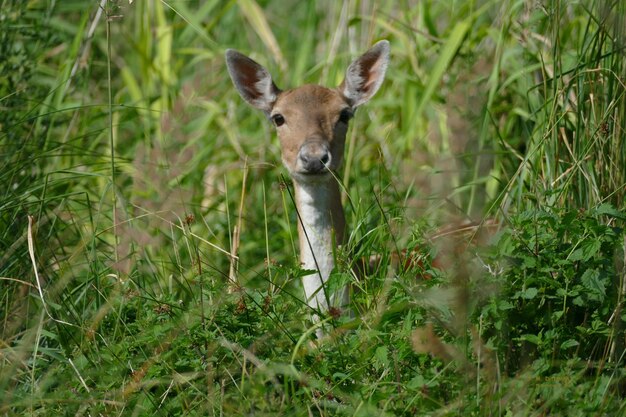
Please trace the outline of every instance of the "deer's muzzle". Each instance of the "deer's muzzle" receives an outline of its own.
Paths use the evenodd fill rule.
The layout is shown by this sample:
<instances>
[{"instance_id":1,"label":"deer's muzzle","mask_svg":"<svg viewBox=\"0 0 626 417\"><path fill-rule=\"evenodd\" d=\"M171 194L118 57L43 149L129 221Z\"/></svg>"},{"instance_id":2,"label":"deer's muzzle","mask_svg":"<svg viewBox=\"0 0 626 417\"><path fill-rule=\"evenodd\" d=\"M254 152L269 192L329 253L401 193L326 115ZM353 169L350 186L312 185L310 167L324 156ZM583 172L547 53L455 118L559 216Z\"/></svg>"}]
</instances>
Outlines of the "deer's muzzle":
<instances>
[{"instance_id":1,"label":"deer's muzzle","mask_svg":"<svg viewBox=\"0 0 626 417\"><path fill-rule=\"evenodd\" d=\"M307 140L301 147L298 153L298 159L297 163L298 171L304 174L312 175L325 173L327 169L330 169L332 158L328 145L322 141L316 140Z\"/></svg>"}]
</instances>

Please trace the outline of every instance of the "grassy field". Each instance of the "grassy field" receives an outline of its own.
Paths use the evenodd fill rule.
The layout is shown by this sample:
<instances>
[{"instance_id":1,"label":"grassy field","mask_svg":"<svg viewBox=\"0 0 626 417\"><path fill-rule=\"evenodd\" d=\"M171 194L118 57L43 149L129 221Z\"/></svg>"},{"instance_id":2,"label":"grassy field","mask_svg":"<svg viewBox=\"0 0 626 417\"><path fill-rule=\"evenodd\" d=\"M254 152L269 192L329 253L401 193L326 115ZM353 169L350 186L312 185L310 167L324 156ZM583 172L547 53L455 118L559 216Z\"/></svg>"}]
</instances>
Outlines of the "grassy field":
<instances>
[{"instance_id":1,"label":"grassy field","mask_svg":"<svg viewBox=\"0 0 626 417\"><path fill-rule=\"evenodd\" d=\"M5 416L467 416L626 416L626 233L626 4L622 0L538 1L433 1L107 0L0 0L0 291L0 415ZM305 83L338 86L350 60L382 38L391 41L391 63L381 90L351 121L342 176L350 242L339 250L330 288L353 284L352 316L328 317L328 338L317 342L299 281L296 218L291 190L271 123L240 99L225 70L224 51L235 48L267 66L281 89ZM354 260L374 255L380 260L366 278L355 279ZM394 269L394 256L413 250L412 261Z\"/></svg>"}]
</instances>

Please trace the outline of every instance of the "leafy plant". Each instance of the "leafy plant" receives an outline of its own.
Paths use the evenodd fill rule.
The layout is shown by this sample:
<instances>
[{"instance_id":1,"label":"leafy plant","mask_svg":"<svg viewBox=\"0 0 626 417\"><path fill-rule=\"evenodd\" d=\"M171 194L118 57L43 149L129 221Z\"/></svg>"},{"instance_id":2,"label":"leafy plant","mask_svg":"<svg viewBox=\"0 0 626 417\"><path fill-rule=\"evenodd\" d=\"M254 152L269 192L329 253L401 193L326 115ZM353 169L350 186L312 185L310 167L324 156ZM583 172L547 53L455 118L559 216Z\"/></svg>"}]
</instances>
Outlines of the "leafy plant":
<instances>
[{"instance_id":1,"label":"leafy plant","mask_svg":"<svg viewBox=\"0 0 626 417\"><path fill-rule=\"evenodd\" d=\"M557 213L539 209L521 213L510 218L510 226L502 231L497 238L488 259L500 268L500 273L493 275L493 283L501 289L480 311L484 323L492 323L492 341L505 356L504 363L513 365L510 371L515 372L523 362L528 363L537 358L545 358L556 367L563 361L577 357L599 364L619 360L614 354L621 351L623 342L619 336L623 318L621 311L621 284L624 265L622 260L624 214L606 204L590 210L573 210Z\"/></svg>"}]
</instances>

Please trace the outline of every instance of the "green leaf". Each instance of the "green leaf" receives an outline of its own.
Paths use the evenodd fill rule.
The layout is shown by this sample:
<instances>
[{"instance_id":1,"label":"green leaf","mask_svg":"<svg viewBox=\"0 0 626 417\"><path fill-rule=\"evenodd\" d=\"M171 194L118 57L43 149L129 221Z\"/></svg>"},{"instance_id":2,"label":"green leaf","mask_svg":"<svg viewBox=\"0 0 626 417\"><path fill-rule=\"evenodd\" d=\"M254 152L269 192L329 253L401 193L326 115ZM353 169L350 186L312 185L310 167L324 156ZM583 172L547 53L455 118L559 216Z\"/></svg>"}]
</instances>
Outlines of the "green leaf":
<instances>
[{"instance_id":1,"label":"green leaf","mask_svg":"<svg viewBox=\"0 0 626 417\"><path fill-rule=\"evenodd\" d=\"M335 381L338 381L347 380L351 377L347 374L342 372L337 372L332 375L332 379Z\"/></svg>"},{"instance_id":2,"label":"green leaf","mask_svg":"<svg viewBox=\"0 0 626 417\"><path fill-rule=\"evenodd\" d=\"M579 248L573 251L569 257L569 260L574 261L581 261L585 262L592 258L599 250L601 246L601 241L593 239L589 239L584 241L583 241Z\"/></svg>"},{"instance_id":3,"label":"green leaf","mask_svg":"<svg viewBox=\"0 0 626 417\"><path fill-rule=\"evenodd\" d=\"M520 337L520 340L526 341L536 345L540 345L541 341L541 337L537 335L529 334L525 334Z\"/></svg>"},{"instance_id":4,"label":"green leaf","mask_svg":"<svg viewBox=\"0 0 626 417\"><path fill-rule=\"evenodd\" d=\"M538 293L538 289L534 287L530 287L521 292L520 297L526 299L532 299L536 297Z\"/></svg>"},{"instance_id":5,"label":"green leaf","mask_svg":"<svg viewBox=\"0 0 626 417\"><path fill-rule=\"evenodd\" d=\"M385 346L379 346L376 350L374 356L374 364L377 369L384 368L382 367L387 367L389 364L388 352L388 348Z\"/></svg>"},{"instance_id":6,"label":"green leaf","mask_svg":"<svg viewBox=\"0 0 626 417\"><path fill-rule=\"evenodd\" d=\"M560 311L556 311L552 314L552 318L555 322L556 321L560 320L564 313L562 310L558 310Z\"/></svg>"},{"instance_id":7,"label":"green leaf","mask_svg":"<svg viewBox=\"0 0 626 417\"><path fill-rule=\"evenodd\" d=\"M581 282L584 287L589 291L589 295L591 299L596 300L601 302L604 300L606 292L605 286L603 282L600 278L600 272L596 269L590 269L592 268L586 270L583 274L581 278Z\"/></svg>"},{"instance_id":8,"label":"green leaf","mask_svg":"<svg viewBox=\"0 0 626 417\"><path fill-rule=\"evenodd\" d=\"M572 252L568 258L571 261L579 261L583 259L583 253L582 248L578 248Z\"/></svg>"},{"instance_id":9,"label":"green leaf","mask_svg":"<svg viewBox=\"0 0 626 417\"><path fill-rule=\"evenodd\" d=\"M410 380L408 384L408 388L413 389L419 389L423 387L427 384L427 382L424 377L420 374L418 374Z\"/></svg>"},{"instance_id":10,"label":"green leaf","mask_svg":"<svg viewBox=\"0 0 626 417\"><path fill-rule=\"evenodd\" d=\"M563 350L571 348L580 345L578 344L580 343L573 339L568 339L561 344L560 348Z\"/></svg>"},{"instance_id":11,"label":"green leaf","mask_svg":"<svg viewBox=\"0 0 626 417\"><path fill-rule=\"evenodd\" d=\"M617 218L622 219L626 219L626 215L625 213L614 208L611 204L605 203L599 206L595 209L595 213L599 215L606 215Z\"/></svg>"},{"instance_id":12,"label":"green leaf","mask_svg":"<svg viewBox=\"0 0 626 417\"><path fill-rule=\"evenodd\" d=\"M527 269L535 268L537 266L536 257L532 256L525 256L523 257L522 268Z\"/></svg>"}]
</instances>

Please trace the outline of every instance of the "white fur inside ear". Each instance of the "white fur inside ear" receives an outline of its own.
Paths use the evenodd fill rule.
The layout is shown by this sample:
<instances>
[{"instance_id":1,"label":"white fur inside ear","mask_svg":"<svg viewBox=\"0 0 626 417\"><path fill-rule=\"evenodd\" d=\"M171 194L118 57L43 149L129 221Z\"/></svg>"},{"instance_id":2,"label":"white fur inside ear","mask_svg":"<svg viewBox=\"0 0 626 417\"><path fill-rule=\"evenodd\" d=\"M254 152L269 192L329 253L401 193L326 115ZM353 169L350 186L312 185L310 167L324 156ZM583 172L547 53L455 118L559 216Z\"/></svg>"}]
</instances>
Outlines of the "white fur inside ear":
<instances>
[{"instance_id":1,"label":"white fur inside ear","mask_svg":"<svg viewBox=\"0 0 626 417\"><path fill-rule=\"evenodd\" d=\"M270 73L262 66L250 58L234 50L226 50L226 63L229 74L238 92L244 100L254 107L269 113L280 92L280 91L273 82Z\"/></svg>"},{"instance_id":2,"label":"white fur inside ear","mask_svg":"<svg viewBox=\"0 0 626 417\"><path fill-rule=\"evenodd\" d=\"M262 69L257 71L257 77L258 81L254 84L254 88L258 91L258 98L251 100L251 104L256 107L260 108L266 111L270 111L272 105L276 100L277 97L271 76L264 70Z\"/></svg>"},{"instance_id":3,"label":"white fur inside ear","mask_svg":"<svg viewBox=\"0 0 626 417\"><path fill-rule=\"evenodd\" d=\"M389 55L390 49L388 41L384 40L375 44L373 47L351 63L346 72L346 77L344 81L342 92L345 97L351 101L353 108L368 101L379 89L384 79L389 60Z\"/></svg>"},{"instance_id":4,"label":"white fur inside ear","mask_svg":"<svg viewBox=\"0 0 626 417\"><path fill-rule=\"evenodd\" d=\"M342 93L348 99L352 102L356 102L359 90L364 81L362 77L360 76L361 70L359 63L355 61L350 66L347 71L346 75L345 86Z\"/></svg>"}]
</instances>

